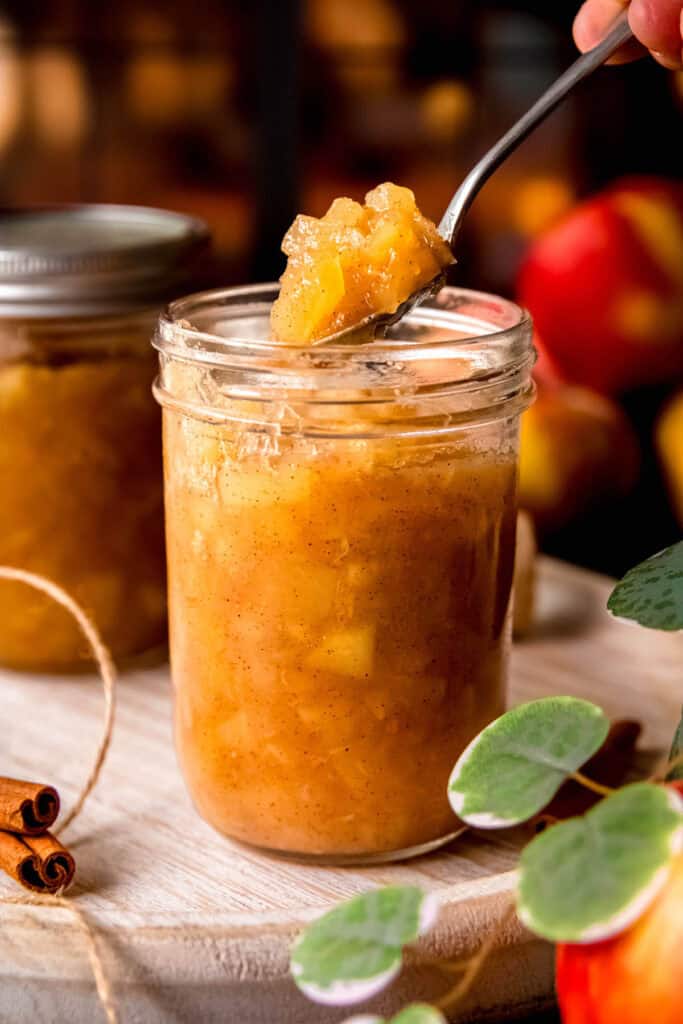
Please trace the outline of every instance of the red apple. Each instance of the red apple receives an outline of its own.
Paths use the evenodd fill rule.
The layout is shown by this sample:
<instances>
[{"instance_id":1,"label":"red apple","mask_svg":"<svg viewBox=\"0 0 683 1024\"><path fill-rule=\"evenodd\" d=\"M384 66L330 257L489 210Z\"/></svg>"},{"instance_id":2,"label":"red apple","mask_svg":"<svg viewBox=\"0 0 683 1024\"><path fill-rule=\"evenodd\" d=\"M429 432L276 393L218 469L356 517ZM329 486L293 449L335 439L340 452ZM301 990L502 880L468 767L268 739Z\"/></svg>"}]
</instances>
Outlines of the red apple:
<instances>
[{"instance_id":1,"label":"red apple","mask_svg":"<svg viewBox=\"0 0 683 1024\"><path fill-rule=\"evenodd\" d=\"M683 373L683 185L658 179L642 178L624 182L576 206L574 210L531 245L519 276L519 298L531 313L552 362L566 379L612 395L642 384L662 381Z\"/></svg>"},{"instance_id":2,"label":"red apple","mask_svg":"<svg viewBox=\"0 0 683 1024\"><path fill-rule=\"evenodd\" d=\"M519 496L520 505L531 514L537 527L542 530L561 528L597 503L628 493L636 480L639 466L639 447L633 429L620 408L612 399L586 388L565 385L540 387L536 402L524 413L521 424Z\"/></svg>"},{"instance_id":3,"label":"red apple","mask_svg":"<svg viewBox=\"0 0 683 1024\"><path fill-rule=\"evenodd\" d=\"M534 329L533 342L536 353L536 360L533 370L533 377L538 386L542 388L555 388L567 383L560 368L556 363L544 343L537 330Z\"/></svg>"},{"instance_id":4,"label":"red apple","mask_svg":"<svg viewBox=\"0 0 683 1024\"><path fill-rule=\"evenodd\" d=\"M590 944L561 944L557 946L556 969L556 986L563 1024L681 1024L683 1020L683 853L674 858L666 885L641 917L630 927L613 938ZM683 785L676 787L683 792Z\"/></svg>"}]
</instances>

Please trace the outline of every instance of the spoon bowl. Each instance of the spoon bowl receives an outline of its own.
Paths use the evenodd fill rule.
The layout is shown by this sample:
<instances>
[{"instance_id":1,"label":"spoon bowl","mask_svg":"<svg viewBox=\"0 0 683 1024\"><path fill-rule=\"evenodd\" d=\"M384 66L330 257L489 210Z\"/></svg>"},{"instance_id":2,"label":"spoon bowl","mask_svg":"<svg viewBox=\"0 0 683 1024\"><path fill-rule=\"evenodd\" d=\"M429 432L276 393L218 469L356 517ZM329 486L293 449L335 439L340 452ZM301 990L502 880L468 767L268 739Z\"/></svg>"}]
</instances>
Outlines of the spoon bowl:
<instances>
[{"instance_id":1,"label":"spoon bowl","mask_svg":"<svg viewBox=\"0 0 683 1024\"><path fill-rule=\"evenodd\" d=\"M347 344L352 343L357 344L369 342L379 337L383 337L387 329L398 322L415 307L436 294L446 282L446 276L443 272L414 292L392 312L375 313L367 316L357 323L313 342L314 346Z\"/></svg>"}]
</instances>

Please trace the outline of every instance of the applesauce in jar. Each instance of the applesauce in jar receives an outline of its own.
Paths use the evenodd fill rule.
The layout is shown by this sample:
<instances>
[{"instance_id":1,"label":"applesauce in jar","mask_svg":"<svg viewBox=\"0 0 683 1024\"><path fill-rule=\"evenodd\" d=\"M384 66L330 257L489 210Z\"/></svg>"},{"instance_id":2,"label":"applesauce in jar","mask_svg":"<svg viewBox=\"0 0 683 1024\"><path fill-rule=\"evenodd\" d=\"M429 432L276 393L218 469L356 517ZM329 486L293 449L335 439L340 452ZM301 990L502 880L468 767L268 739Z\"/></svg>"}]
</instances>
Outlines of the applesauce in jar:
<instances>
[{"instance_id":1,"label":"applesauce in jar","mask_svg":"<svg viewBox=\"0 0 683 1024\"><path fill-rule=\"evenodd\" d=\"M204 225L182 215L134 207L79 206L0 211L0 563L49 577L68 591L90 614L115 658L133 656L163 644L166 636L165 565L159 411L150 393L155 367L148 341L160 308L193 278L189 270L207 240ZM22 583L4 580L0 581L0 664L19 669L68 671L88 666L89 650L73 617L49 598Z\"/></svg>"},{"instance_id":2,"label":"applesauce in jar","mask_svg":"<svg viewBox=\"0 0 683 1024\"><path fill-rule=\"evenodd\" d=\"M310 349L269 341L268 318L276 287L261 286L198 295L171 305L154 338L161 357L156 393L163 407L171 652L177 746L189 790L202 816L225 835L274 851L338 862L401 857L441 842L457 827L446 797L447 778L461 749L504 707L515 530L518 417L532 395L530 321L515 305L492 296L446 288L393 330L393 337L365 345Z\"/></svg>"}]
</instances>

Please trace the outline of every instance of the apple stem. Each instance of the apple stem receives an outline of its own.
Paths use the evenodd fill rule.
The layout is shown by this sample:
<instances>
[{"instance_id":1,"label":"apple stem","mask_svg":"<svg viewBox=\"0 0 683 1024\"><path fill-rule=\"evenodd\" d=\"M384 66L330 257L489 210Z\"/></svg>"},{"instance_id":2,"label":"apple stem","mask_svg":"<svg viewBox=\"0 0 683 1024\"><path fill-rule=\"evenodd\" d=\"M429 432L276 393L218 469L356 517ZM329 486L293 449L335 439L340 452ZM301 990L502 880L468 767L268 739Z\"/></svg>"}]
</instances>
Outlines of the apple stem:
<instances>
[{"instance_id":1,"label":"apple stem","mask_svg":"<svg viewBox=\"0 0 683 1024\"><path fill-rule=\"evenodd\" d=\"M609 787L589 778L579 771L570 772L570 778L593 792L603 796L608 796L615 792L614 788Z\"/></svg>"}]
</instances>

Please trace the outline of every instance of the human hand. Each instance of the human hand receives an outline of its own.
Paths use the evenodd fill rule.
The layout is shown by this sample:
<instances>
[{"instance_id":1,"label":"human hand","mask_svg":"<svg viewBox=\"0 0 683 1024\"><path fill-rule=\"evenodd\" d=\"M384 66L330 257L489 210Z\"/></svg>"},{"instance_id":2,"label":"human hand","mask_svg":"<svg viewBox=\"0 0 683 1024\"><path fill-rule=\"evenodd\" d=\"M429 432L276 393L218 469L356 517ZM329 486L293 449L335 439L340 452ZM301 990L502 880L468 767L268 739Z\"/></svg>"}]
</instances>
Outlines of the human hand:
<instances>
[{"instance_id":1,"label":"human hand","mask_svg":"<svg viewBox=\"0 0 683 1024\"><path fill-rule=\"evenodd\" d=\"M683 69L683 0L633 0L629 5L629 22L636 38L618 51L609 63L621 63L642 56L645 47L660 64L669 69ZM584 51L596 45L604 36L619 12L625 5L625 0L586 0L577 14L573 29L574 38L580 50Z\"/></svg>"}]
</instances>

